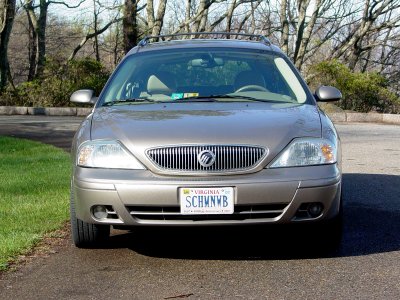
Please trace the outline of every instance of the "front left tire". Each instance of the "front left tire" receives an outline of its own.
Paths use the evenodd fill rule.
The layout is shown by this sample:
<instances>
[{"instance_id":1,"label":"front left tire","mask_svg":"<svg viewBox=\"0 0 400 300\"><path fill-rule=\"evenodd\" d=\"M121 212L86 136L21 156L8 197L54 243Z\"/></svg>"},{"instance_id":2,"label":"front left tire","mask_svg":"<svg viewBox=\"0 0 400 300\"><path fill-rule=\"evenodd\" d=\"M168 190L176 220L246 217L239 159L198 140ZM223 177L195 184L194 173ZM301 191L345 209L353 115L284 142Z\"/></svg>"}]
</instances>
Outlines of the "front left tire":
<instances>
[{"instance_id":1,"label":"front left tire","mask_svg":"<svg viewBox=\"0 0 400 300\"><path fill-rule=\"evenodd\" d=\"M74 243L76 247L81 248L92 248L100 245L105 242L108 238L110 234L110 225L105 225L91 224L83 221L77 218L76 215L74 196L72 189L71 188L70 205L70 214L71 226L72 238Z\"/></svg>"}]
</instances>

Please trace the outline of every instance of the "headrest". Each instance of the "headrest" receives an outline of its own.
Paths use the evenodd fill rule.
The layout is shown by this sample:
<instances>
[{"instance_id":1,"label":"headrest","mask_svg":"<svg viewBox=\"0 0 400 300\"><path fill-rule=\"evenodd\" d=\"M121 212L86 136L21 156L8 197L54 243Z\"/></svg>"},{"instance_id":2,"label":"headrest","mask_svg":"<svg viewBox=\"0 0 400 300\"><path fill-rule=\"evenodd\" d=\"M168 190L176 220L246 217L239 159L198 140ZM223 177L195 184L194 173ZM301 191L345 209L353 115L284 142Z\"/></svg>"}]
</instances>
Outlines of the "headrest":
<instances>
[{"instance_id":1,"label":"headrest","mask_svg":"<svg viewBox=\"0 0 400 300\"><path fill-rule=\"evenodd\" d=\"M147 92L150 94L161 94L168 95L175 91L176 87L176 82L174 77L175 76L170 73L166 72L160 72L158 73L150 76L148 80L147 87Z\"/></svg>"}]
</instances>

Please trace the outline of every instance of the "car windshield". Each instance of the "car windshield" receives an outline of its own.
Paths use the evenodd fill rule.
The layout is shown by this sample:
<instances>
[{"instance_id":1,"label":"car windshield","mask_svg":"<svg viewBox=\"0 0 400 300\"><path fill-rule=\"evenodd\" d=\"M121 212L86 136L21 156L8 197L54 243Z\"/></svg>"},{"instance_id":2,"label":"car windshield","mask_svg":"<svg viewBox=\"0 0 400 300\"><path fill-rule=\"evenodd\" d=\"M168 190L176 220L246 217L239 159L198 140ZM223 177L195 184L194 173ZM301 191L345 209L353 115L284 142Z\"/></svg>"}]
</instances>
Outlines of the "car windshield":
<instances>
[{"instance_id":1,"label":"car windshield","mask_svg":"<svg viewBox=\"0 0 400 300\"><path fill-rule=\"evenodd\" d=\"M106 106L127 104L160 102L223 101L256 101L294 103L301 104L307 102L307 95L298 77L283 57L268 51L231 48L209 48L183 49L179 48L160 51L151 51L131 55L123 61L107 85L101 97L100 105Z\"/></svg>"}]
</instances>

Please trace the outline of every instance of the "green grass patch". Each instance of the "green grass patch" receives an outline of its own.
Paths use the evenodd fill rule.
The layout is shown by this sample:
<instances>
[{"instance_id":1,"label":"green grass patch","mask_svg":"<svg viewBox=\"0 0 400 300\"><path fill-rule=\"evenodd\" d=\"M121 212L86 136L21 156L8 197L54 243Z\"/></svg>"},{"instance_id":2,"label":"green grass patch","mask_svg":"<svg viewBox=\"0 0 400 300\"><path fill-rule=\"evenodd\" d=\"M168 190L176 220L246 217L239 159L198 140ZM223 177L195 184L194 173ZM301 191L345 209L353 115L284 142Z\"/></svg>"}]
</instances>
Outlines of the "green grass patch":
<instances>
[{"instance_id":1,"label":"green grass patch","mask_svg":"<svg viewBox=\"0 0 400 300\"><path fill-rule=\"evenodd\" d=\"M69 154L58 148L32 141L7 137L0 137L0 270L7 269L8 263L19 255L27 252L42 238L44 234L59 228L68 218L69 213L68 204L69 195L70 159Z\"/></svg>"}]
</instances>

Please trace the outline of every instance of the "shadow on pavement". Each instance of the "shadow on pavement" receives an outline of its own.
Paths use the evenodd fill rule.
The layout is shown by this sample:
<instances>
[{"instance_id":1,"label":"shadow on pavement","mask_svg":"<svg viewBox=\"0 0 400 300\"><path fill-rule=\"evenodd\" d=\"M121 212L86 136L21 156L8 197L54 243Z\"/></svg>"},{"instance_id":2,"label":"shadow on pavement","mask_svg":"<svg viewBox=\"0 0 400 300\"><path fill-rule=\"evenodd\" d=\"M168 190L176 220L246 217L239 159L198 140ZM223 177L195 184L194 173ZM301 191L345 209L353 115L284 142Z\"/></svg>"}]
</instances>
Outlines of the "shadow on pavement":
<instances>
[{"instance_id":1,"label":"shadow on pavement","mask_svg":"<svg viewBox=\"0 0 400 300\"><path fill-rule=\"evenodd\" d=\"M206 260L217 259L247 259L289 259L356 256L400 250L400 176L367 174L344 174L344 236L340 247L335 250L325 248L320 242L319 237L324 232L310 231L308 227L294 228L296 227L267 226L185 228L138 228L129 233L119 234L111 237L107 244L106 248L129 248L136 252L147 256L180 259L202 259Z\"/></svg>"}]
</instances>

